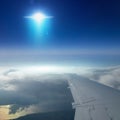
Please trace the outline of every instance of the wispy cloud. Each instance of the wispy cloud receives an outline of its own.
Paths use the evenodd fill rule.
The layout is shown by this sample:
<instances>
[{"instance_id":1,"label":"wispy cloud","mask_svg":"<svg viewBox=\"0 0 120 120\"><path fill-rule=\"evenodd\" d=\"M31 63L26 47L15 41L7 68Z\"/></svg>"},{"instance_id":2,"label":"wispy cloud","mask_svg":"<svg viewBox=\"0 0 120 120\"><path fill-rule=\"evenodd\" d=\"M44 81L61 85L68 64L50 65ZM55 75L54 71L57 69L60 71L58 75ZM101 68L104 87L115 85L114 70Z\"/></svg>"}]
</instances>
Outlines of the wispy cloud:
<instances>
[{"instance_id":1,"label":"wispy cloud","mask_svg":"<svg viewBox=\"0 0 120 120\"><path fill-rule=\"evenodd\" d=\"M120 55L120 50L118 49L112 49L114 50L108 49L100 49L102 50L96 49L79 49L81 48L74 49L70 48L72 49L63 48L61 49L53 48L49 49L51 48L47 49L49 48L45 49L28 49L30 48L26 49L28 48L24 49L25 48L21 49L1 49L0 52L0 56L15 56L24 55L22 56L27 55L27 56L38 55L58 55L56 56L63 55Z\"/></svg>"},{"instance_id":2,"label":"wispy cloud","mask_svg":"<svg viewBox=\"0 0 120 120\"><path fill-rule=\"evenodd\" d=\"M112 67L97 69L91 70L90 74L88 76L89 79L93 80L106 85L112 87L116 89L119 89L120 91L120 66L114 66L116 67Z\"/></svg>"}]
</instances>

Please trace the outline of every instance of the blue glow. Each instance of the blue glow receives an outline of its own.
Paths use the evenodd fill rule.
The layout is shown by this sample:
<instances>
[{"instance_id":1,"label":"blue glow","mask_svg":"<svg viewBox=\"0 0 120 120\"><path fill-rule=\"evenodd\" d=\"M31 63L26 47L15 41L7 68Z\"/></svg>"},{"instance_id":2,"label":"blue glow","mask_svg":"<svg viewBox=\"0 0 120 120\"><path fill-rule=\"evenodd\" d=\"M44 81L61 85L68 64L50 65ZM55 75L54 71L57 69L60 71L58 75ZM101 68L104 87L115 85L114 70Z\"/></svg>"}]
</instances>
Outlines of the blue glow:
<instances>
[{"instance_id":1,"label":"blue glow","mask_svg":"<svg viewBox=\"0 0 120 120\"><path fill-rule=\"evenodd\" d=\"M38 12L36 14L35 12L32 16L28 16L24 17L26 18L30 21L28 22L29 24L29 28L30 34L29 32L30 40L30 41L36 45L39 45L39 43L44 43L48 37L49 36L50 22L51 18L53 18L52 16L48 16L42 13Z\"/></svg>"}]
</instances>

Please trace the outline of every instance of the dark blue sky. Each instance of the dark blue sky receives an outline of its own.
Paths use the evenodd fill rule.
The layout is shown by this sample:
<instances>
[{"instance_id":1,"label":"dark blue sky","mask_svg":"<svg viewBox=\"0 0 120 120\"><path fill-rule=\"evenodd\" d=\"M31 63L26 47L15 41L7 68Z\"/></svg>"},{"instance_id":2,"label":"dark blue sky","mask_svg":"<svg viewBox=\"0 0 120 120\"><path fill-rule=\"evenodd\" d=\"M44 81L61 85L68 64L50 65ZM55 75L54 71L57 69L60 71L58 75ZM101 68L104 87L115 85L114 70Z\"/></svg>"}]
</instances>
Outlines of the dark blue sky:
<instances>
[{"instance_id":1,"label":"dark blue sky","mask_svg":"<svg viewBox=\"0 0 120 120\"><path fill-rule=\"evenodd\" d=\"M103 0L98 1L94 0L60 0L34 0L33 4L30 0L1 0L0 5L0 45L5 46L26 46L24 47L30 46L28 31L29 32L27 25L27 21L24 18L25 15L28 15L38 10L43 11L48 14L54 16L54 19L52 19L50 31L49 36L47 41L46 46L55 46L59 47L61 46L68 47L72 47L93 48L119 48L120 42L120 8L120 4L119 0L111 0L107 1Z\"/></svg>"},{"instance_id":2,"label":"dark blue sky","mask_svg":"<svg viewBox=\"0 0 120 120\"><path fill-rule=\"evenodd\" d=\"M19 65L21 64L25 65L27 64L31 65L35 64L48 65L46 64L53 65L68 65L93 66L98 65L102 66L109 65L120 65L120 4L119 0L111 0L107 1L103 0L98 1L94 0L33 0L1 0L0 5L0 64L3 65L3 64L7 65L15 64ZM38 11L42 12L49 16L53 16L53 18L44 23L44 27L39 29L36 23L25 18L25 16L29 16ZM42 32L39 30L42 29Z\"/></svg>"}]
</instances>

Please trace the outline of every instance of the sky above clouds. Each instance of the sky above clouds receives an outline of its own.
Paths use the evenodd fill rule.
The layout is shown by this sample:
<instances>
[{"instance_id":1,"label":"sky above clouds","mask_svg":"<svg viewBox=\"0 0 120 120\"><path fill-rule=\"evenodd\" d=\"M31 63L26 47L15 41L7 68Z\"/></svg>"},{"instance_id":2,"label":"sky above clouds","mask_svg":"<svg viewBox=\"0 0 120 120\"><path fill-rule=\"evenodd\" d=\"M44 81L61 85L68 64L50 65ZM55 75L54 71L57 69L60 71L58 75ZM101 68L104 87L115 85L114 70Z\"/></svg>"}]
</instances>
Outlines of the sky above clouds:
<instances>
[{"instance_id":1,"label":"sky above clouds","mask_svg":"<svg viewBox=\"0 0 120 120\"><path fill-rule=\"evenodd\" d=\"M119 47L120 44L119 39L120 38L119 34L119 30L120 24L119 25L120 16L119 14L120 10L119 5L120 5L119 1L115 0L115 1L111 0L108 2L102 0L98 0L97 2L94 0L90 2L89 0L81 1L64 0L64 2L57 0L34 0L34 4L30 4L30 0L20 1L13 0L10 2L7 0L6 1L2 0L0 6L1 13L0 11L0 13L2 17L0 20L1 28L0 30L2 34L1 35L1 43L5 45L15 45L19 46L20 45L22 46L30 44L27 39L29 39L28 33L27 22L24 18L25 15L28 15L35 11L42 11L55 17L52 21L51 26L51 32L48 34L52 34L49 37L49 41L42 46L49 46L47 45L54 46L65 46L72 47L73 45L83 47L83 48L90 47L88 48L95 47L100 47L105 46L103 47L109 46L110 47L114 46L115 47Z\"/></svg>"},{"instance_id":2,"label":"sky above clouds","mask_svg":"<svg viewBox=\"0 0 120 120\"><path fill-rule=\"evenodd\" d=\"M35 64L42 65L40 64L59 65L63 65L67 64L68 65L99 66L103 66L107 65L108 66L119 65L120 57L120 40L119 42L120 36L119 34L120 30L120 17L119 12L120 14L120 7L119 9L120 2L116 0L115 1L111 0L108 2L102 1L104 0L98 1L92 0L91 2L88 0L73 1L71 0L58 1L54 0L33 0L32 2L29 0L23 0L19 1L15 0L10 1L8 0L1 0L0 9L0 13L1 17L0 22L0 64L3 65L5 64L10 65L16 64L18 65L22 64L23 65L27 64L32 65L30 64ZM39 29L39 25L29 19L25 19L25 16L28 16L39 11L49 16L53 16L54 17L43 24L41 30Z\"/></svg>"},{"instance_id":3,"label":"sky above clouds","mask_svg":"<svg viewBox=\"0 0 120 120\"><path fill-rule=\"evenodd\" d=\"M119 49L120 41L119 42L120 37L119 33L120 31L119 26L120 28L120 22L119 24L120 17L119 13L120 11L120 7L119 9L120 2L117 0L111 0L107 2L103 0L99 1L91 0L93 1L85 0L76 1L68 0L61 1L51 0L33 0L35 1L31 4L30 0L23 0L19 1L13 0L12 1L6 0L1 0L0 9L0 16L1 14L0 24L1 28L0 29L1 34L0 35L0 45L6 47L4 46L13 47L19 46L24 47L32 47L35 41L34 34L36 32L35 27L32 23L30 24L29 25L29 20L24 19L24 15L25 16L29 15L37 11L41 11L49 15L54 16L54 17L50 22L49 29L45 30L45 34L41 37L39 39L37 43L37 46L41 48L58 47L66 47L71 48L78 47L88 49L86 50L93 48L96 50L96 48L103 49Z\"/></svg>"}]
</instances>

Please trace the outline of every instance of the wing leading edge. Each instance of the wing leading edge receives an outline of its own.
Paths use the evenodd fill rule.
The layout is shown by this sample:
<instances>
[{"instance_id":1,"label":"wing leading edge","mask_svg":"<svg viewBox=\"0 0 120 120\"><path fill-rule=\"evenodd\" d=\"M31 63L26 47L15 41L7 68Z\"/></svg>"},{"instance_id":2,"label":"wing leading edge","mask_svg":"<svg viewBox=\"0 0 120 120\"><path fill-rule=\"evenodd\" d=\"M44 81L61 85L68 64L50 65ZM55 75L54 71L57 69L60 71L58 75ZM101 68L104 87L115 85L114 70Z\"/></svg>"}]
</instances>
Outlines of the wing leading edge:
<instances>
[{"instance_id":1,"label":"wing leading edge","mask_svg":"<svg viewBox=\"0 0 120 120\"><path fill-rule=\"evenodd\" d=\"M120 120L120 92L112 88L102 85L98 83L84 78L79 78L81 79L76 79L68 80L69 85L74 99L74 103L72 103L74 109L76 109L75 114L75 119L73 120Z\"/></svg>"}]
</instances>

